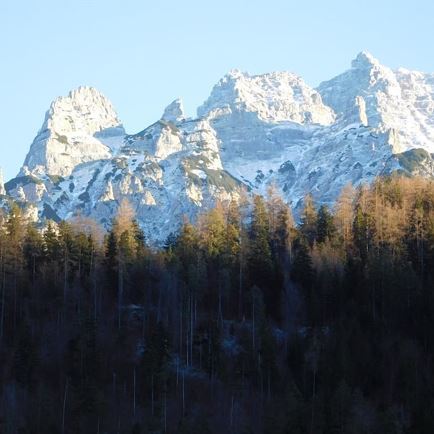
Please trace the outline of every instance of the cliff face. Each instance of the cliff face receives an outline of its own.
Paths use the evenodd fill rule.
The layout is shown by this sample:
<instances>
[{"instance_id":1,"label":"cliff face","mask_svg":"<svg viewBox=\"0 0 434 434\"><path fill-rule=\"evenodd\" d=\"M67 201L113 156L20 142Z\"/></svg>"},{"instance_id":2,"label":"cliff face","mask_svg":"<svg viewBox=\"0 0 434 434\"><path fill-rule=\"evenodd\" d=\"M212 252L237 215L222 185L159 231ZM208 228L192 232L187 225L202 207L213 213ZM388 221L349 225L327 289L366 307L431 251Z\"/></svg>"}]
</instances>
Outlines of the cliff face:
<instances>
[{"instance_id":1,"label":"cliff face","mask_svg":"<svg viewBox=\"0 0 434 434\"><path fill-rule=\"evenodd\" d=\"M123 136L124 132L110 101L94 88L86 87L81 87L71 92L67 97L59 97L52 104L46 115L43 125L33 142L20 173L22 175L39 175L43 174L65 176L69 175L77 165L90 161L105 159L111 157L111 148L102 138L98 138L98 133L104 137Z\"/></svg>"}]
</instances>

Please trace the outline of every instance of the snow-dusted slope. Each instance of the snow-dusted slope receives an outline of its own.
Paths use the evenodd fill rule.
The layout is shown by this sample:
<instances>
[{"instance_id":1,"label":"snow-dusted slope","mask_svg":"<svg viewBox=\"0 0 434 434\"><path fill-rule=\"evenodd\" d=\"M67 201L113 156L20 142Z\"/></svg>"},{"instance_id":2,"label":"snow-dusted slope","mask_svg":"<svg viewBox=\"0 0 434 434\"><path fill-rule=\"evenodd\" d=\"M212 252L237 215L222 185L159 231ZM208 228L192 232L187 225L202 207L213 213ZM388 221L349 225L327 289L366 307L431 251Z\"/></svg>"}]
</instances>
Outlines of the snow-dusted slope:
<instances>
[{"instance_id":1,"label":"snow-dusted slope","mask_svg":"<svg viewBox=\"0 0 434 434\"><path fill-rule=\"evenodd\" d=\"M36 218L67 219L79 212L109 226L122 199L127 198L136 210L137 217L151 242L162 242L170 232L176 231L185 215L193 219L202 210L214 205L217 200L226 201L238 198L242 189L261 194L265 192L268 185L275 184L287 202L299 207L306 192L311 192L319 202L333 203L342 187L348 183L370 182L376 176L398 170L411 174L434 176L434 76L402 69L395 71L383 66L369 53L363 52L353 61L350 69L332 80L323 83L315 90L294 74L284 72L252 76L234 70L217 82L206 102L198 110L198 118L192 119L185 115L181 99L177 99L166 108L161 119L137 134L126 135L110 102L95 89L82 87L65 98L58 98L52 105L41 130L33 143L19 176L6 184L7 193L16 200L26 204Z\"/></svg>"},{"instance_id":2,"label":"snow-dusted slope","mask_svg":"<svg viewBox=\"0 0 434 434\"><path fill-rule=\"evenodd\" d=\"M206 119L187 120L183 113L181 101L176 100L166 108L161 120L135 135L125 135L120 138L122 143L117 152L110 154L103 153L100 158L82 159L67 176L54 176L44 171L30 175L22 175L7 183L8 193L18 201L38 204L39 217L58 220L71 218L78 213L92 217L107 227L113 219L122 200L127 198L135 210L137 218L151 241L161 242L172 232L176 231L185 216L194 219L199 211L213 206L217 200L226 201L238 198L242 185L222 168L219 151L219 143L215 133Z\"/></svg>"}]
</instances>

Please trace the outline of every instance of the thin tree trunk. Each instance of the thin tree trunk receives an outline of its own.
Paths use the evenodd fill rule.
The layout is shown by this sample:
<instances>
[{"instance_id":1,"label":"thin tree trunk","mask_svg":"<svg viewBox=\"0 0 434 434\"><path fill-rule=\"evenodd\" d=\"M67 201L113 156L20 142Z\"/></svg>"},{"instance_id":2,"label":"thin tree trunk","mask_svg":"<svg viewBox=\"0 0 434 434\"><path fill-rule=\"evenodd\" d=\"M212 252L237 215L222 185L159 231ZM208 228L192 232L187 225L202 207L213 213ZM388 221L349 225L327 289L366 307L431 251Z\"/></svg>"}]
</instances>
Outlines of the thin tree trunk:
<instances>
[{"instance_id":1,"label":"thin tree trunk","mask_svg":"<svg viewBox=\"0 0 434 434\"><path fill-rule=\"evenodd\" d=\"M253 350L255 350L255 304L253 299L252 312L252 342Z\"/></svg>"},{"instance_id":2,"label":"thin tree trunk","mask_svg":"<svg viewBox=\"0 0 434 434\"><path fill-rule=\"evenodd\" d=\"M151 379L151 411L152 417L154 414L154 374L152 374Z\"/></svg>"},{"instance_id":3,"label":"thin tree trunk","mask_svg":"<svg viewBox=\"0 0 434 434\"><path fill-rule=\"evenodd\" d=\"M118 284L118 330L120 330L121 326L121 312L122 308L123 288L123 266L122 261L119 257Z\"/></svg>"},{"instance_id":4,"label":"thin tree trunk","mask_svg":"<svg viewBox=\"0 0 434 434\"><path fill-rule=\"evenodd\" d=\"M0 329L0 341L2 340L4 331L4 327L5 309L5 305L6 301L5 297L6 287L6 273L5 268L3 263L3 270L2 289L2 308L1 312Z\"/></svg>"},{"instance_id":5,"label":"thin tree trunk","mask_svg":"<svg viewBox=\"0 0 434 434\"><path fill-rule=\"evenodd\" d=\"M167 433L167 390L165 390L164 397L164 432Z\"/></svg>"},{"instance_id":6,"label":"thin tree trunk","mask_svg":"<svg viewBox=\"0 0 434 434\"><path fill-rule=\"evenodd\" d=\"M231 405L230 422L230 426L232 429L233 424L233 420L234 406L234 396L232 395L231 401Z\"/></svg>"},{"instance_id":7,"label":"thin tree trunk","mask_svg":"<svg viewBox=\"0 0 434 434\"><path fill-rule=\"evenodd\" d=\"M182 359L183 344L182 340L183 336L183 320L182 322L183 311L182 300L180 303L180 323L179 342L179 348L180 356Z\"/></svg>"},{"instance_id":8,"label":"thin tree trunk","mask_svg":"<svg viewBox=\"0 0 434 434\"><path fill-rule=\"evenodd\" d=\"M16 257L14 260L14 292L13 290L14 298L14 306L13 323L14 331L16 328L16 321L17 301L17 270Z\"/></svg>"},{"instance_id":9,"label":"thin tree trunk","mask_svg":"<svg viewBox=\"0 0 434 434\"><path fill-rule=\"evenodd\" d=\"M67 398L68 384L68 380L66 380L65 388L64 393L63 405L62 420L62 434L66 433L65 432L65 424L66 406Z\"/></svg>"},{"instance_id":10,"label":"thin tree trunk","mask_svg":"<svg viewBox=\"0 0 434 434\"><path fill-rule=\"evenodd\" d=\"M64 310L66 307L66 295L67 289L68 269L68 255L67 250L65 247L64 262L64 283L63 294L63 298Z\"/></svg>"},{"instance_id":11,"label":"thin tree trunk","mask_svg":"<svg viewBox=\"0 0 434 434\"><path fill-rule=\"evenodd\" d=\"M311 422L310 433L313 434L314 422L315 399L316 391L316 367L314 370L313 386L312 397L312 405L311 418Z\"/></svg>"},{"instance_id":12,"label":"thin tree trunk","mask_svg":"<svg viewBox=\"0 0 434 434\"><path fill-rule=\"evenodd\" d=\"M91 252L90 265L90 271L92 275L92 279L94 298L94 319L96 322L97 316L97 308L98 302L97 291L95 266L94 259L94 252L93 248Z\"/></svg>"},{"instance_id":13,"label":"thin tree trunk","mask_svg":"<svg viewBox=\"0 0 434 434\"><path fill-rule=\"evenodd\" d=\"M243 312L242 298L243 278L243 272L242 265L243 267L242 242L242 230L241 219L241 215L240 213L239 230L239 246L240 250L239 261L239 307L238 305L239 311L239 319L242 320Z\"/></svg>"},{"instance_id":14,"label":"thin tree trunk","mask_svg":"<svg viewBox=\"0 0 434 434\"><path fill-rule=\"evenodd\" d=\"M190 324L191 329L190 338L190 363L192 367L193 365L193 348L194 328L194 306L193 297L191 297L190 306L190 317L191 315Z\"/></svg>"},{"instance_id":15,"label":"thin tree trunk","mask_svg":"<svg viewBox=\"0 0 434 434\"><path fill-rule=\"evenodd\" d=\"M135 418L136 412L136 370L134 366L133 377L133 415Z\"/></svg>"},{"instance_id":16,"label":"thin tree trunk","mask_svg":"<svg viewBox=\"0 0 434 434\"><path fill-rule=\"evenodd\" d=\"M186 362L187 368L189 365L189 328L188 323L187 321L186 330ZM188 317L187 320L188 322Z\"/></svg>"},{"instance_id":17,"label":"thin tree trunk","mask_svg":"<svg viewBox=\"0 0 434 434\"><path fill-rule=\"evenodd\" d=\"M183 416L185 413L185 370L183 371L182 386L182 400Z\"/></svg>"}]
</instances>

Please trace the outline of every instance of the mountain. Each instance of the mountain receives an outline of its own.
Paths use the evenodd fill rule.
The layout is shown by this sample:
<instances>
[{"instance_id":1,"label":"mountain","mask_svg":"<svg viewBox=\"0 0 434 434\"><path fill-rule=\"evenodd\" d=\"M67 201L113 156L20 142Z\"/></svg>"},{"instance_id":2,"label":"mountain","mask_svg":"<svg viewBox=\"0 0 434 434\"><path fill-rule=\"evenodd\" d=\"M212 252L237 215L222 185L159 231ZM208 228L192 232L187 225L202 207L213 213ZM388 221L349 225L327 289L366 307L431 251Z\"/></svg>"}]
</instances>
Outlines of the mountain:
<instances>
[{"instance_id":1,"label":"mountain","mask_svg":"<svg viewBox=\"0 0 434 434\"><path fill-rule=\"evenodd\" d=\"M111 103L94 88L82 87L54 101L17 177L5 184L8 195L25 205L34 219L68 219L79 213L93 218L108 227L122 199L127 198L135 209L138 220L151 242L160 243L172 232L176 231L184 215L193 220L200 211L220 201L237 200L244 190L264 195L269 185L274 184L288 203L299 209L306 193L310 191L318 202L332 204L345 183L371 182L376 176L396 171L410 175L434 176L434 75L402 69L394 71L384 66L369 53L362 52L353 61L349 70L313 89L298 76L287 71L253 76L234 69L216 84L194 119L186 116L180 99L173 101L165 110L160 120L134 135L126 134Z\"/></svg>"},{"instance_id":2,"label":"mountain","mask_svg":"<svg viewBox=\"0 0 434 434\"><path fill-rule=\"evenodd\" d=\"M109 100L94 88L86 87L81 87L71 93L66 97L59 97L52 103L41 128L33 142L20 172L23 176L32 174L37 176L42 174L64 176L69 175L77 165L90 161L105 159L111 157L112 146L122 142L122 137L125 133Z\"/></svg>"},{"instance_id":3,"label":"mountain","mask_svg":"<svg viewBox=\"0 0 434 434\"><path fill-rule=\"evenodd\" d=\"M318 89L326 103L341 117L346 118L357 98L362 104L368 125L384 132L393 130L393 151L397 153L416 147L423 147L430 152L434 152L434 75L401 69L394 71L382 65L368 53L363 52L359 54L353 62L350 70L327 82L322 83Z\"/></svg>"}]
</instances>

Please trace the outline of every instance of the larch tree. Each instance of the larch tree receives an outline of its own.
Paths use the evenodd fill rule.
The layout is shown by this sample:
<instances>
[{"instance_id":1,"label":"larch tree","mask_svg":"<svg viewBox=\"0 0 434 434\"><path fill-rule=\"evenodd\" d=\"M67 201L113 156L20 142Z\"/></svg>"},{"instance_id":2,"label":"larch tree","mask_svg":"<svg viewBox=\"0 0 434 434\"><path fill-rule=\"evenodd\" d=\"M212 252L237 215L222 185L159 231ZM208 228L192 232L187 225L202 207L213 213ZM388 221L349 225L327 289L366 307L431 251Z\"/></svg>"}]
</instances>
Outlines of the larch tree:
<instances>
[{"instance_id":1,"label":"larch tree","mask_svg":"<svg viewBox=\"0 0 434 434\"><path fill-rule=\"evenodd\" d=\"M348 247L352 240L352 233L354 217L354 207L356 196L356 192L354 188L351 184L347 184L342 190L334 206L334 220L337 231L343 242L345 247Z\"/></svg>"},{"instance_id":2,"label":"larch tree","mask_svg":"<svg viewBox=\"0 0 434 434\"><path fill-rule=\"evenodd\" d=\"M295 222L291 210L281 197L277 192L276 187L272 187L268 190L267 203L268 212L270 223L270 234L271 244L275 254L277 255L282 265L287 266L287 260L290 260L292 250L292 246L295 235Z\"/></svg>"}]
</instances>

